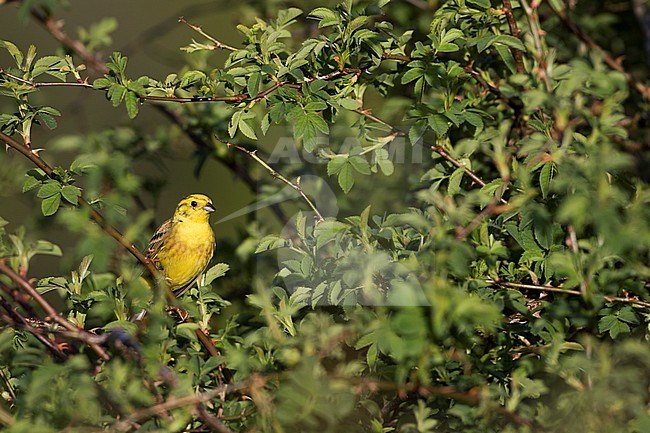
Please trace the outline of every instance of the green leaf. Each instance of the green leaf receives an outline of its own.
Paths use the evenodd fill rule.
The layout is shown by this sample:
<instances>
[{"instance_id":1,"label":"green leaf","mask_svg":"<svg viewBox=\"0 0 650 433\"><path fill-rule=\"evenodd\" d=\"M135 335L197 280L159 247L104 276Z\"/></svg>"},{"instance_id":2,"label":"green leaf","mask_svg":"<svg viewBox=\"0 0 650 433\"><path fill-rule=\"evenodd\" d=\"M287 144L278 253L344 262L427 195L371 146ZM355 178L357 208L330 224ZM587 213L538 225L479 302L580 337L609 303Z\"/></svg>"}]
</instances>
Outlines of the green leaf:
<instances>
[{"instance_id":1,"label":"green leaf","mask_svg":"<svg viewBox=\"0 0 650 433\"><path fill-rule=\"evenodd\" d=\"M24 193L29 191L37 187L37 186L41 184L41 182L37 179L33 177L29 176L28 176L23 185L22 192Z\"/></svg>"},{"instance_id":2,"label":"green leaf","mask_svg":"<svg viewBox=\"0 0 650 433\"><path fill-rule=\"evenodd\" d=\"M340 170L338 174L338 181L341 188L346 194L350 191L354 184L354 179L352 166L346 162Z\"/></svg>"},{"instance_id":3,"label":"green leaf","mask_svg":"<svg viewBox=\"0 0 650 433\"><path fill-rule=\"evenodd\" d=\"M449 182L447 190L449 195L453 195L457 194L460 190L460 184L464 174L464 170L461 166L452 173L449 179Z\"/></svg>"},{"instance_id":4,"label":"green leaf","mask_svg":"<svg viewBox=\"0 0 650 433\"><path fill-rule=\"evenodd\" d=\"M214 280L221 277L225 275L230 268L228 264L224 263L219 263L208 269L205 274L203 284L207 286L211 284Z\"/></svg>"},{"instance_id":5,"label":"green leaf","mask_svg":"<svg viewBox=\"0 0 650 433\"><path fill-rule=\"evenodd\" d=\"M340 24L339 16L329 8L319 7L321 8L314 9L308 16L308 18L318 18L320 22L319 23L319 28L322 28L335 25Z\"/></svg>"},{"instance_id":6,"label":"green leaf","mask_svg":"<svg viewBox=\"0 0 650 433\"><path fill-rule=\"evenodd\" d=\"M245 120L241 120L238 125L240 131L248 138L253 140L257 140L257 137L251 125Z\"/></svg>"},{"instance_id":7,"label":"green leaf","mask_svg":"<svg viewBox=\"0 0 650 433\"><path fill-rule=\"evenodd\" d=\"M349 164L358 172L365 175L369 175L371 173L370 166L366 159L360 156L352 156L348 158Z\"/></svg>"},{"instance_id":8,"label":"green leaf","mask_svg":"<svg viewBox=\"0 0 650 433\"><path fill-rule=\"evenodd\" d=\"M58 209L61 203L61 195L57 193L56 195L53 195L44 199L41 204L41 211L44 216L49 216L55 214Z\"/></svg>"},{"instance_id":9,"label":"green leaf","mask_svg":"<svg viewBox=\"0 0 650 433\"><path fill-rule=\"evenodd\" d=\"M247 92L250 97L255 97L259 93L259 89L261 80L261 76L260 72L253 72L249 77L247 81Z\"/></svg>"},{"instance_id":10,"label":"green leaf","mask_svg":"<svg viewBox=\"0 0 650 433\"><path fill-rule=\"evenodd\" d=\"M51 242L44 240L38 240L30 247L32 254L59 256L62 256L62 252L61 248L57 245Z\"/></svg>"},{"instance_id":11,"label":"green leaf","mask_svg":"<svg viewBox=\"0 0 650 433\"><path fill-rule=\"evenodd\" d=\"M440 114L433 114L427 118L429 126L435 131L438 136L443 136L448 131L449 127L449 123L448 119L444 116Z\"/></svg>"},{"instance_id":12,"label":"green leaf","mask_svg":"<svg viewBox=\"0 0 650 433\"><path fill-rule=\"evenodd\" d=\"M128 116L131 120L137 116L139 110L138 101L138 97L133 91L128 91L125 95L125 103L127 111Z\"/></svg>"},{"instance_id":13,"label":"green leaf","mask_svg":"<svg viewBox=\"0 0 650 433\"><path fill-rule=\"evenodd\" d=\"M344 166L347 163L348 157L343 155L337 155L328 161L327 168L327 174L330 176L339 172Z\"/></svg>"},{"instance_id":14,"label":"green leaf","mask_svg":"<svg viewBox=\"0 0 650 433\"><path fill-rule=\"evenodd\" d=\"M554 164L551 162L544 164L540 172L539 179L540 189L542 193L542 198L545 199L547 198L550 187L550 183L552 179L554 170Z\"/></svg>"},{"instance_id":15,"label":"green leaf","mask_svg":"<svg viewBox=\"0 0 650 433\"><path fill-rule=\"evenodd\" d=\"M469 5L477 6L478 7L482 9L488 9L491 7L490 0L466 0Z\"/></svg>"},{"instance_id":16,"label":"green leaf","mask_svg":"<svg viewBox=\"0 0 650 433\"><path fill-rule=\"evenodd\" d=\"M12 57L13 57L15 61L17 66L21 66L23 61L23 55L16 45L8 41L0 40L0 45L4 46Z\"/></svg>"},{"instance_id":17,"label":"green leaf","mask_svg":"<svg viewBox=\"0 0 650 433\"><path fill-rule=\"evenodd\" d=\"M42 198L47 198L56 195L60 194L62 186L58 181L50 180L43 184L37 193L37 197Z\"/></svg>"},{"instance_id":18,"label":"green leaf","mask_svg":"<svg viewBox=\"0 0 650 433\"><path fill-rule=\"evenodd\" d=\"M61 193L64 199L70 203L76 206L78 199L81 195L81 190L77 187L70 185L66 185L61 189Z\"/></svg>"}]
</instances>

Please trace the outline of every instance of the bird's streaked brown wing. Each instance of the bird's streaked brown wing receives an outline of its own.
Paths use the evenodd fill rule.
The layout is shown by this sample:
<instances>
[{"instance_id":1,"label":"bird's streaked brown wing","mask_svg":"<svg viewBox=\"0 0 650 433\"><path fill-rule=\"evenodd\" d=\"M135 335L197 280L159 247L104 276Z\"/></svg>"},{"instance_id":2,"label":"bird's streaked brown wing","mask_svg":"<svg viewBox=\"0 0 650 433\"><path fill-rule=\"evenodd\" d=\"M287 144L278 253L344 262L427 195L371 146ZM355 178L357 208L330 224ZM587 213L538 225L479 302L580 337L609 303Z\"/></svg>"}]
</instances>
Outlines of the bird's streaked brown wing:
<instances>
[{"instance_id":1,"label":"bird's streaked brown wing","mask_svg":"<svg viewBox=\"0 0 650 433\"><path fill-rule=\"evenodd\" d=\"M170 219L163 222L153 235L147 247L145 254L150 259L158 266L156 258L163 246L171 229L172 220Z\"/></svg>"}]
</instances>

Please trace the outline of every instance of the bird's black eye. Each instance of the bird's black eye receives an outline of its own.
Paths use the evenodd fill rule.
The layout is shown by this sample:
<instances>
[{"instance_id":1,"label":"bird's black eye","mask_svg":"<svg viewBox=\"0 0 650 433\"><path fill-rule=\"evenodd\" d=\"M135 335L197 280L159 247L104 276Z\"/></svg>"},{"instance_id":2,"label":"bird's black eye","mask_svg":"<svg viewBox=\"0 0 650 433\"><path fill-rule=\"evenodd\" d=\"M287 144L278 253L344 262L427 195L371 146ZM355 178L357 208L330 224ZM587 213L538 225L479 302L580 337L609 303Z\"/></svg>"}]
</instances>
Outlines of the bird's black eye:
<instances>
[{"instance_id":1,"label":"bird's black eye","mask_svg":"<svg viewBox=\"0 0 650 433\"><path fill-rule=\"evenodd\" d=\"M194 209L195 207L196 209L197 203L196 201L192 201L191 204L191 205Z\"/></svg>"}]
</instances>

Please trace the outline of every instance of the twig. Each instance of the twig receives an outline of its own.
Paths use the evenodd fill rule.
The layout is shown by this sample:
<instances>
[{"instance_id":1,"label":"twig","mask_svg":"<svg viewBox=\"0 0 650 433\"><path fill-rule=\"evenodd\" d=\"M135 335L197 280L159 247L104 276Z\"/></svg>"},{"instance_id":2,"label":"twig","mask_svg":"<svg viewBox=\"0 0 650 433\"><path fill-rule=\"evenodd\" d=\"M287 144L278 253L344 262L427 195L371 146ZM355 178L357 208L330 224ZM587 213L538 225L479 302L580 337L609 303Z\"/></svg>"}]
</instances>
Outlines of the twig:
<instances>
[{"instance_id":1,"label":"twig","mask_svg":"<svg viewBox=\"0 0 650 433\"><path fill-rule=\"evenodd\" d=\"M220 140L229 147L234 148L246 154L267 170L271 175L273 177L281 181L295 190L315 213L318 222L324 221L324 218L314 204L304 192L301 187L299 177L295 183L290 181L271 167L262 159L258 156L256 151L251 151L241 146L228 142Z\"/></svg>"},{"instance_id":2,"label":"twig","mask_svg":"<svg viewBox=\"0 0 650 433\"><path fill-rule=\"evenodd\" d=\"M104 217L96 210L81 196L78 197L78 205L88 210L91 219L99 225L103 231L113 238L124 248L134 256L149 272L156 282L159 276L159 272L150 260L144 256L144 254L137 249L134 244L124 237L118 230L108 223ZM49 177L53 179L58 179L53 169L34 151L18 142L4 133L0 132L0 140L26 157L39 168Z\"/></svg>"},{"instance_id":3,"label":"twig","mask_svg":"<svg viewBox=\"0 0 650 433\"><path fill-rule=\"evenodd\" d=\"M60 23L56 23L49 15L37 9L33 8L30 12L33 18L43 25L50 34L64 46L77 54L86 64L90 68L101 74L108 74L109 70L99 58L88 51L82 43L70 37L64 32ZM186 122L183 116L175 112L163 104L153 102L153 106L160 112L177 125L199 149L212 149L211 143L203 137L186 126ZM211 152L212 156L229 169L253 191L256 191L257 185L255 181L242 170L238 165L227 159L219 156ZM273 205L272 209L281 221L286 221L286 219L277 205Z\"/></svg>"},{"instance_id":4,"label":"twig","mask_svg":"<svg viewBox=\"0 0 650 433\"><path fill-rule=\"evenodd\" d=\"M78 328L60 315L57 310L52 307L32 286L30 283L15 272L7 265L4 259L0 259L0 273L6 275L24 291L32 297L40 305L50 318L67 330L73 333L82 334L87 332ZM106 353L102 347L97 344L92 342L87 342L88 346L104 360L110 359L110 356Z\"/></svg>"},{"instance_id":5,"label":"twig","mask_svg":"<svg viewBox=\"0 0 650 433\"><path fill-rule=\"evenodd\" d=\"M132 423L147 419L153 416L156 416L163 412L182 407L195 406L206 402L218 396L227 394L247 388L251 386L264 386L266 380L254 376L251 380L230 384L226 384L201 393L189 395L181 397L173 397L164 402L136 411L115 425L115 430L122 431L128 431Z\"/></svg>"},{"instance_id":6,"label":"twig","mask_svg":"<svg viewBox=\"0 0 650 433\"><path fill-rule=\"evenodd\" d=\"M546 292L554 292L567 294L571 295L582 296L582 292L575 290L562 288L561 286L542 285L518 283L494 280L492 279L486 279L487 283L503 287L508 287L522 289L534 290ZM608 302L619 302L631 304L631 305L644 308L650 308L650 302L642 301L638 299L634 298L607 296L602 297Z\"/></svg>"},{"instance_id":7,"label":"twig","mask_svg":"<svg viewBox=\"0 0 650 433\"><path fill-rule=\"evenodd\" d=\"M475 173L464 164L457 160L447 153L443 147L439 145L435 145L430 147L431 149L453 165L458 168L462 168L463 170L470 178L483 187L487 184ZM507 205L508 203L505 199L501 198L499 200L502 204Z\"/></svg>"},{"instance_id":8,"label":"twig","mask_svg":"<svg viewBox=\"0 0 650 433\"><path fill-rule=\"evenodd\" d=\"M237 51L237 49L229 45L223 43L219 41L203 31L201 27L188 23L183 17L179 17L178 21L185 24L193 30L210 40L214 45L214 49L225 49L231 51Z\"/></svg>"},{"instance_id":9,"label":"twig","mask_svg":"<svg viewBox=\"0 0 650 433\"><path fill-rule=\"evenodd\" d=\"M371 110L363 107L358 108L353 111L371 120L376 123L378 123L386 127L393 133L397 136L405 136L406 134L371 113Z\"/></svg>"},{"instance_id":10,"label":"twig","mask_svg":"<svg viewBox=\"0 0 650 433\"><path fill-rule=\"evenodd\" d=\"M552 85L550 79L550 73L548 68L546 48L544 43L542 41L541 36L544 34L539 21L539 17L537 11L537 7L534 8L530 6L527 0L520 0L521 5L527 17L532 37L535 45L536 53L535 53L539 67L539 72L548 92L552 92Z\"/></svg>"},{"instance_id":11,"label":"twig","mask_svg":"<svg viewBox=\"0 0 650 433\"><path fill-rule=\"evenodd\" d=\"M207 411L202 404L197 405L195 412L199 416L210 429L212 431L219 433L233 433L222 421Z\"/></svg>"},{"instance_id":12,"label":"twig","mask_svg":"<svg viewBox=\"0 0 650 433\"><path fill-rule=\"evenodd\" d=\"M0 306L7 312L7 316L1 318L10 326L17 328L22 328L29 332L51 352L54 356L60 360L64 360L68 358L61 350L48 339L31 326L31 325L25 318L12 308L12 306L6 301L4 297L0 296ZM2 285L3 289L7 286Z\"/></svg>"},{"instance_id":13,"label":"twig","mask_svg":"<svg viewBox=\"0 0 650 433\"><path fill-rule=\"evenodd\" d=\"M502 9L506 16L507 21L509 26L510 32L513 37L520 39L520 31L517 25L516 20L512 11L512 6L510 0L503 0L502 3L503 6ZM520 50L512 47L512 53L515 60L516 65L516 69L518 73L524 73L524 68L522 54Z\"/></svg>"},{"instance_id":14,"label":"twig","mask_svg":"<svg viewBox=\"0 0 650 433\"><path fill-rule=\"evenodd\" d=\"M346 380L355 384L357 393L364 391L376 392L381 391L392 390L402 393L414 392L423 397L427 397L431 395L435 395L451 399L464 404L472 406L486 406L503 416L516 425L521 425L530 427L535 432L540 432L544 429L537 423L516 413L497 403L493 404L481 398L479 390L474 389L464 392L452 386L436 386L411 382L404 384L398 384L393 382L364 378L346 378Z\"/></svg>"},{"instance_id":15,"label":"twig","mask_svg":"<svg viewBox=\"0 0 650 433\"><path fill-rule=\"evenodd\" d=\"M498 215L503 213L509 211L511 208L509 204L498 205L495 203L490 203L478 214L477 214L467 226L463 227L458 227L456 230L456 239L459 240L465 239L475 228L479 226L484 219L490 216Z\"/></svg>"},{"instance_id":16,"label":"twig","mask_svg":"<svg viewBox=\"0 0 650 433\"><path fill-rule=\"evenodd\" d=\"M586 45L591 49L600 52L603 57L604 62L611 68L623 74L629 84L637 90L645 100L650 100L650 87L638 81L628 72L623 68L622 63L618 61L607 51L599 45L588 35L573 21L569 17L567 13L563 10L559 10L554 7L554 3L550 2L549 4L554 13L555 13L566 28L575 35Z\"/></svg>"}]
</instances>

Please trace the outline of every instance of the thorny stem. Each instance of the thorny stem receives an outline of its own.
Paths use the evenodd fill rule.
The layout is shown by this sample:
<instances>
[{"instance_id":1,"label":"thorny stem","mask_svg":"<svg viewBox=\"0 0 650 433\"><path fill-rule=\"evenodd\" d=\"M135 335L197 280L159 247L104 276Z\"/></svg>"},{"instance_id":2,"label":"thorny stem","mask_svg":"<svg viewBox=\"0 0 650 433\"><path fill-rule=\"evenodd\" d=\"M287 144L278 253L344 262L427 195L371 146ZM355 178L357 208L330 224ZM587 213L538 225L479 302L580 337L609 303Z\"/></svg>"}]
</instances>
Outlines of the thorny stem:
<instances>
[{"instance_id":1,"label":"thorny stem","mask_svg":"<svg viewBox=\"0 0 650 433\"><path fill-rule=\"evenodd\" d=\"M36 291L30 283L15 272L7 265L4 259L0 259L0 272L8 277L37 302L52 320L70 332L81 334L87 333L85 331L80 329L64 318L43 298L41 294ZM104 360L110 359L110 356L97 343L87 342L88 346L100 356Z\"/></svg>"},{"instance_id":2,"label":"thorny stem","mask_svg":"<svg viewBox=\"0 0 650 433\"><path fill-rule=\"evenodd\" d=\"M203 31L201 27L192 24L187 22L184 17L179 17L178 21L185 24L193 30L210 40L214 45L214 49L225 49L231 51L237 51L237 49L229 45L223 43L219 41Z\"/></svg>"},{"instance_id":3,"label":"thorny stem","mask_svg":"<svg viewBox=\"0 0 650 433\"><path fill-rule=\"evenodd\" d=\"M115 430L120 431L126 431L130 430L132 423L138 422L160 414L166 411L182 407L192 406L196 406L209 401L216 397L231 393L248 388L252 386L262 387L267 381L263 378L255 375L251 380L230 384L223 385L198 394L193 394L181 397L170 397L167 401L136 411L115 425Z\"/></svg>"},{"instance_id":4,"label":"thorny stem","mask_svg":"<svg viewBox=\"0 0 650 433\"><path fill-rule=\"evenodd\" d=\"M258 156L256 151L251 151L243 147L226 141L221 141L230 148L234 148L246 154L267 170L271 175L273 177L281 181L296 191L316 214L318 223L324 221L324 219L322 215L308 196L304 192L301 187L299 177L295 183L290 181L271 167L271 166Z\"/></svg>"},{"instance_id":5,"label":"thorny stem","mask_svg":"<svg viewBox=\"0 0 650 433\"><path fill-rule=\"evenodd\" d=\"M483 187L487 185L481 178L464 164L457 160L447 153L447 152L441 145L430 146L432 150L437 153L443 158L458 168L462 168L465 173L475 182ZM502 204L507 205L508 203L505 199L501 198L499 200Z\"/></svg>"},{"instance_id":6,"label":"thorny stem","mask_svg":"<svg viewBox=\"0 0 650 433\"><path fill-rule=\"evenodd\" d=\"M599 52L602 54L604 62L611 68L623 74L630 85L634 87L641 95L646 100L650 100L650 87L638 81L628 72L623 68L622 63L618 61L607 51L599 45L573 21L569 17L565 10L561 10L557 9L553 6L553 2L550 2L550 7L567 29L574 34L586 45L591 49Z\"/></svg>"},{"instance_id":7,"label":"thorny stem","mask_svg":"<svg viewBox=\"0 0 650 433\"><path fill-rule=\"evenodd\" d=\"M503 0L503 12L505 13L506 17L509 27L511 35L516 38L520 40L520 31L517 25L516 20L512 11L512 6L510 0ZM522 55L521 51L515 48L512 48L512 53L515 60L516 65L516 69L518 73L524 73L524 67Z\"/></svg>"},{"instance_id":8,"label":"thorny stem","mask_svg":"<svg viewBox=\"0 0 650 433\"><path fill-rule=\"evenodd\" d=\"M154 280L157 281L159 276L158 270L154 267L153 263L114 227L108 223L101 213L96 210L81 196L78 197L78 205L89 211L90 218L100 226L102 230L118 242L124 248L134 256L149 272ZM56 180L57 177L52 168L34 151L23 145L4 133L0 132L0 140L29 159L31 161L49 177Z\"/></svg>"},{"instance_id":9,"label":"thorny stem","mask_svg":"<svg viewBox=\"0 0 650 433\"><path fill-rule=\"evenodd\" d=\"M509 282L491 279L487 279L486 282L497 286L540 291L547 292L554 292L567 294L571 295L582 296L582 292L578 290L566 289L559 286L528 284ZM606 296L602 297L608 302L617 302L628 303L634 306L644 308L650 308L650 302L642 301L636 298Z\"/></svg>"},{"instance_id":10,"label":"thorny stem","mask_svg":"<svg viewBox=\"0 0 650 433\"><path fill-rule=\"evenodd\" d=\"M545 45L542 40L543 31L541 28L537 11L537 8L533 9L529 4L527 0L520 0L521 5L527 17L531 33L535 46L536 52L534 53L537 58L537 61L539 65L539 74L543 79L547 92L553 92L547 60L547 55Z\"/></svg>"},{"instance_id":11,"label":"thorny stem","mask_svg":"<svg viewBox=\"0 0 650 433\"><path fill-rule=\"evenodd\" d=\"M12 327L23 328L29 332L49 350L57 358L64 361L67 357L61 350L48 339L32 327L28 320L15 310L4 297L0 296L0 305L7 313L7 317L2 316L2 320ZM0 288L7 293L11 293L11 289L0 282Z\"/></svg>"}]
</instances>

